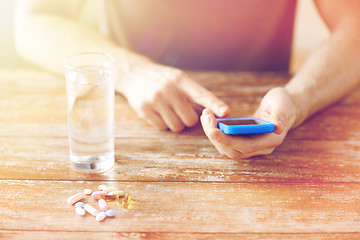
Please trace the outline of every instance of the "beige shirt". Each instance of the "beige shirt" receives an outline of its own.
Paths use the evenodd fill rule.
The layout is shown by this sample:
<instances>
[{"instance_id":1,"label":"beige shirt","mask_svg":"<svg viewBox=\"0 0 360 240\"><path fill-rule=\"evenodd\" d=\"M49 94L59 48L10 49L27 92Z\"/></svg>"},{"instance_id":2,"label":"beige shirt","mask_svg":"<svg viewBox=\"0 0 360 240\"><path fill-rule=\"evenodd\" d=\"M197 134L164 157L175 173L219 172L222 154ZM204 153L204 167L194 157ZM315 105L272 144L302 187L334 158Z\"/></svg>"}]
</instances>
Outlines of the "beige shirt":
<instances>
[{"instance_id":1,"label":"beige shirt","mask_svg":"<svg viewBox=\"0 0 360 240\"><path fill-rule=\"evenodd\" d=\"M108 35L118 44L150 58L160 63L185 69L222 70L288 70L289 66L296 0L103 0L101 9L102 15L101 28L104 34Z\"/></svg>"}]
</instances>

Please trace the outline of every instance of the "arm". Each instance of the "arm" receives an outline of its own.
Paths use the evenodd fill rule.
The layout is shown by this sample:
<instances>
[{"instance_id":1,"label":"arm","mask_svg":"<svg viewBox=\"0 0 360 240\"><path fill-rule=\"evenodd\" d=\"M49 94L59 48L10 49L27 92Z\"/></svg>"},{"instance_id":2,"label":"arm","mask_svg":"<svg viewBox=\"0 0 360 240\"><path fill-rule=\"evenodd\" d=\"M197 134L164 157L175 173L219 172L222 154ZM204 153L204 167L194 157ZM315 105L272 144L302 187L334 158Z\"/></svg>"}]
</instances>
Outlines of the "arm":
<instances>
[{"instance_id":1,"label":"arm","mask_svg":"<svg viewBox=\"0 0 360 240\"><path fill-rule=\"evenodd\" d=\"M186 126L193 126L198 121L198 117L191 104L193 102L210 108L220 116L224 116L229 110L228 106L211 93L192 80L183 72L177 69L156 64L147 58L131 52L114 44L111 40L103 36L95 29L80 21L81 14L88 1L78 1L66 0L58 1L36 0L19 0L17 4L16 21L16 46L20 54L26 59L43 68L62 75L64 74L63 60L66 56L85 51L99 51L111 54L116 59L116 75L115 86L116 90L124 95L140 117L144 119L159 129L170 129L177 132L182 130Z\"/></svg>"},{"instance_id":2,"label":"arm","mask_svg":"<svg viewBox=\"0 0 360 240\"><path fill-rule=\"evenodd\" d=\"M311 115L337 101L351 91L360 82L360 68L356 66L360 61L360 20L359 16L360 8L360 1L354 0L341 1L331 0L316 0L315 3L321 15L325 21L331 32L331 37L313 52L299 71L287 85L285 89L289 92L297 110L295 123L292 128L300 124Z\"/></svg>"},{"instance_id":3,"label":"arm","mask_svg":"<svg viewBox=\"0 0 360 240\"><path fill-rule=\"evenodd\" d=\"M290 129L296 127L313 114L335 102L350 92L360 81L360 69L357 65L360 61L360 18L357 16L360 11L360 1L356 0L336 1L338 0L317 0L316 3L318 9L331 31L331 36L316 50L312 53L300 70L289 82L284 88L276 88L269 91L262 100L259 107L254 115L269 121L275 123L275 133L258 136L256 135L246 138L238 136L234 137L223 134L217 127L216 121L214 116L210 110L205 109L201 117L201 121L205 132L218 151L232 158L245 158L257 155L263 155L270 154L275 148L281 144Z\"/></svg>"}]
</instances>

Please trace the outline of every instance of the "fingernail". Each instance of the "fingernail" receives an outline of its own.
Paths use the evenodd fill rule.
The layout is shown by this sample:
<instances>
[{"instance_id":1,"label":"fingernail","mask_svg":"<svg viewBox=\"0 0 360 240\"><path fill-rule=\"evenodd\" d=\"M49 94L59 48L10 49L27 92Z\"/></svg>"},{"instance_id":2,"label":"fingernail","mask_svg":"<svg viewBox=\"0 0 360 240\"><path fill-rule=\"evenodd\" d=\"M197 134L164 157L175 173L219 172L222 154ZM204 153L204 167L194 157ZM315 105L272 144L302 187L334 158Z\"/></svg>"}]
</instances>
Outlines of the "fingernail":
<instances>
[{"instance_id":1,"label":"fingernail","mask_svg":"<svg viewBox=\"0 0 360 240\"><path fill-rule=\"evenodd\" d=\"M209 113L209 111L206 107L204 110L203 108L202 114L204 115L208 115Z\"/></svg>"}]
</instances>

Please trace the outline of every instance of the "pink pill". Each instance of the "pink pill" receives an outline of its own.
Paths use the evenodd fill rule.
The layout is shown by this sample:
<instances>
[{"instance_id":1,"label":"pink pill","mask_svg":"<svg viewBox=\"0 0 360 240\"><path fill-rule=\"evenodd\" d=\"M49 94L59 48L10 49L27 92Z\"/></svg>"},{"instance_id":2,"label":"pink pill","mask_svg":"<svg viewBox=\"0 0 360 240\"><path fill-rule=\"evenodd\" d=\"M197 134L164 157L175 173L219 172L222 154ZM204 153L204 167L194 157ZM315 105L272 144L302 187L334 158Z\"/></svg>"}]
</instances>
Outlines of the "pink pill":
<instances>
[{"instance_id":1,"label":"pink pill","mask_svg":"<svg viewBox=\"0 0 360 240\"><path fill-rule=\"evenodd\" d=\"M94 200L98 200L101 194L102 195L107 194L107 192L105 191L96 191L92 193L91 196Z\"/></svg>"},{"instance_id":2,"label":"pink pill","mask_svg":"<svg viewBox=\"0 0 360 240\"><path fill-rule=\"evenodd\" d=\"M106 212L108 210L108 206L107 202L103 199L99 199L98 202L99 208L102 212Z\"/></svg>"}]
</instances>

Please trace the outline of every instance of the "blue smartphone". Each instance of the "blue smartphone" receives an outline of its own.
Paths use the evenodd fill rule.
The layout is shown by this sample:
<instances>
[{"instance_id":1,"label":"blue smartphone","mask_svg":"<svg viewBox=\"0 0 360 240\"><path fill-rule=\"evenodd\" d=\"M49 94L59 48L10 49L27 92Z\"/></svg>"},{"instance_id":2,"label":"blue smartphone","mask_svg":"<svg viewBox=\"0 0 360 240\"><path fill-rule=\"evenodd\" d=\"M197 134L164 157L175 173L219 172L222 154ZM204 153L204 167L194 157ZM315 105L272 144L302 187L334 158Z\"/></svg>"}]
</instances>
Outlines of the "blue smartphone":
<instances>
[{"instance_id":1,"label":"blue smartphone","mask_svg":"<svg viewBox=\"0 0 360 240\"><path fill-rule=\"evenodd\" d=\"M274 132L275 127L274 124L264 120L253 117L232 117L228 118L217 118L218 126L220 130L226 134L232 135L245 134L250 134L269 133Z\"/></svg>"}]
</instances>

